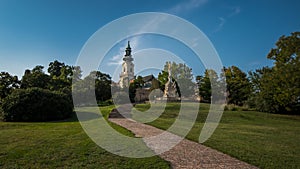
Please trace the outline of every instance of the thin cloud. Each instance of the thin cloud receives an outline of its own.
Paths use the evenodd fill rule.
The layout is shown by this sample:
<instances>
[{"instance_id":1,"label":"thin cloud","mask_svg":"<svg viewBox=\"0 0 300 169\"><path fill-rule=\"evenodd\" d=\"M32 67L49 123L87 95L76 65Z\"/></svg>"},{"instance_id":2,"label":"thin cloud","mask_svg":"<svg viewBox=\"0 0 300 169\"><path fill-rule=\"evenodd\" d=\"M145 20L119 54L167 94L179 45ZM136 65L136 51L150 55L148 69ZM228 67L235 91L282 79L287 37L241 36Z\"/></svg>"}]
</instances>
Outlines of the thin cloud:
<instances>
[{"instance_id":1,"label":"thin cloud","mask_svg":"<svg viewBox=\"0 0 300 169\"><path fill-rule=\"evenodd\" d=\"M241 8L238 6L234 7L231 8L231 13L228 14L227 17L220 17L218 18L219 22L218 26L217 27L214 32L218 32L222 30L224 26L227 21L228 20L232 17L239 14L241 12Z\"/></svg>"},{"instance_id":2,"label":"thin cloud","mask_svg":"<svg viewBox=\"0 0 300 169\"><path fill-rule=\"evenodd\" d=\"M178 4L174 6L168 10L169 13L173 13L177 14L183 12L189 11L200 7L201 6L205 5L208 1L209 0L188 0L190 1L185 1Z\"/></svg>"},{"instance_id":3,"label":"thin cloud","mask_svg":"<svg viewBox=\"0 0 300 169\"><path fill-rule=\"evenodd\" d=\"M109 62L108 65L110 66L117 65L121 65L122 63L122 61L118 62Z\"/></svg>"},{"instance_id":4,"label":"thin cloud","mask_svg":"<svg viewBox=\"0 0 300 169\"><path fill-rule=\"evenodd\" d=\"M132 33L135 34L143 34L145 29L147 28L148 29L150 28L154 30L158 29L160 24L167 18L164 17L155 17L148 21L148 23L142 26L139 31L136 31ZM119 49L117 53L117 55L113 56L108 63L109 66L116 65L118 66L122 64L122 57L124 56L125 50L127 46L127 40ZM142 44L140 36L136 36L126 39L130 41L130 45L132 49L133 52L135 52L139 50L139 44Z\"/></svg>"},{"instance_id":5,"label":"thin cloud","mask_svg":"<svg viewBox=\"0 0 300 169\"><path fill-rule=\"evenodd\" d=\"M122 55L116 55L111 58L113 59L110 59L110 61L108 63L109 66L115 65L119 65L122 64Z\"/></svg>"},{"instance_id":6,"label":"thin cloud","mask_svg":"<svg viewBox=\"0 0 300 169\"><path fill-rule=\"evenodd\" d=\"M226 23L226 19L222 17L217 18L219 19L219 23L217 28L216 28L214 32L217 32L221 30L225 24Z\"/></svg>"},{"instance_id":7,"label":"thin cloud","mask_svg":"<svg viewBox=\"0 0 300 169\"><path fill-rule=\"evenodd\" d=\"M232 8L232 12L227 16L230 17L231 17L236 15L240 13L241 12L241 8L238 6Z\"/></svg>"},{"instance_id":8,"label":"thin cloud","mask_svg":"<svg viewBox=\"0 0 300 169\"><path fill-rule=\"evenodd\" d=\"M122 56L120 55L116 55L112 57L111 61L119 61L120 60Z\"/></svg>"},{"instance_id":9,"label":"thin cloud","mask_svg":"<svg viewBox=\"0 0 300 169\"><path fill-rule=\"evenodd\" d=\"M121 65L123 61L122 58L125 52L125 50L127 46L127 42L119 48L118 54L112 57L108 63L109 66L116 65ZM138 48L138 46L140 39L139 37L134 37L130 39L129 39L131 48L134 50Z\"/></svg>"}]
</instances>

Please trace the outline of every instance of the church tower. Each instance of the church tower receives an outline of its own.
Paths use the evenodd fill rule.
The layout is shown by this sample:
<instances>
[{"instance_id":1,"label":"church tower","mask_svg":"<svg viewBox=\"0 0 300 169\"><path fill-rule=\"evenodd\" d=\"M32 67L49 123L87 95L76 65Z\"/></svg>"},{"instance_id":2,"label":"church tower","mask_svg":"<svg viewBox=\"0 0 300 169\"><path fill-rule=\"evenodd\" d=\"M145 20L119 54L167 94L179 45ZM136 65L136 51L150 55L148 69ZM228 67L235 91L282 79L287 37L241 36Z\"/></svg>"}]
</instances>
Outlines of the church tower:
<instances>
[{"instance_id":1,"label":"church tower","mask_svg":"<svg viewBox=\"0 0 300 169\"><path fill-rule=\"evenodd\" d=\"M131 50L130 43L128 40L128 44L127 47L125 51L125 54L123 58L122 69L122 71L120 75L120 80L119 84L121 88L128 87L129 87L130 80L134 79L134 68L133 59L131 54Z\"/></svg>"}]
</instances>

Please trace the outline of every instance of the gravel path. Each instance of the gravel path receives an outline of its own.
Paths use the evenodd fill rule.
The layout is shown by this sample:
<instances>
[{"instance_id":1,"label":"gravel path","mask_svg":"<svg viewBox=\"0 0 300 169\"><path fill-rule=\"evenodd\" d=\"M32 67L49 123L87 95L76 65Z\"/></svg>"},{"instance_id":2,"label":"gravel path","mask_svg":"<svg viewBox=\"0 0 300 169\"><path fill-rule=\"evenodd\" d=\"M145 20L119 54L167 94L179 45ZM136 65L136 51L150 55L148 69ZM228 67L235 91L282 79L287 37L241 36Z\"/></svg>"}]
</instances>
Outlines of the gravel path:
<instances>
[{"instance_id":1,"label":"gravel path","mask_svg":"<svg viewBox=\"0 0 300 169\"><path fill-rule=\"evenodd\" d=\"M115 111L113 111L110 116L109 120L114 123L126 128L134 133L138 137L142 137L147 146L157 153L165 160L171 162L172 168L179 169L211 168L220 169L256 169L257 167L251 165L236 159L230 156L208 147L198 143L184 139L180 143L179 140L183 139L178 136L173 134L154 127L152 126L137 122L130 119L123 118ZM167 151L165 149L171 141L175 142L179 142L176 146ZM157 139L152 136L156 136L164 132L165 137Z\"/></svg>"}]
</instances>

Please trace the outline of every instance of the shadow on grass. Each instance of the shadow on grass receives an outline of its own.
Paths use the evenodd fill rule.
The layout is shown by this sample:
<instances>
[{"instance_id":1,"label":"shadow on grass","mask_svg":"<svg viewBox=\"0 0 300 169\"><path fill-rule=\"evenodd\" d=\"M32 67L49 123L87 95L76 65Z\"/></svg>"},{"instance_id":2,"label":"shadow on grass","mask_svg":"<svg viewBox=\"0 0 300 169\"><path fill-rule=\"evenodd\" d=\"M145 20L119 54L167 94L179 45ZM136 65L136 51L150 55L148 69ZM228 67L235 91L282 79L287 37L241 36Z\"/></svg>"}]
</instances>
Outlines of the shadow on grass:
<instances>
[{"instance_id":1,"label":"shadow on grass","mask_svg":"<svg viewBox=\"0 0 300 169\"><path fill-rule=\"evenodd\" d=\"M93 120L99 118L103 118L103 116L99 114L94 112L89 112L86 111L82 112L76 112L76 113L74 112L71 117L68 118L64 120L52 121L48 121L53 123L68 122L79 122L78 117L80 117L80 121L86 121Z\"/></svg>"}]
</instances>

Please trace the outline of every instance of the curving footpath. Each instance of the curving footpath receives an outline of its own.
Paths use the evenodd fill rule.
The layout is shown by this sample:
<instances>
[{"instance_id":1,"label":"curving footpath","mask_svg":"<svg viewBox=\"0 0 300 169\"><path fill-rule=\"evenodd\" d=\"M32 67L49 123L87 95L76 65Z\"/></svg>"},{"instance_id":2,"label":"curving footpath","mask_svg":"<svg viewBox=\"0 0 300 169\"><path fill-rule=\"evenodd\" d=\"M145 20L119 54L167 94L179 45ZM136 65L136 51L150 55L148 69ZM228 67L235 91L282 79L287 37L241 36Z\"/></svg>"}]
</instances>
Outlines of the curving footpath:
<instances>
[{"instance_id":1,"label":"curving footpath","mask_svg":"<svg viewBox=\"0 0 300 169\"><path fill-rule=\"evenodd\" d=\"M114 123L128 129L134 133L136 137L142 137L146 145L154 151L161 157L165 160L171 163L172 168L179 169L193 169L197 168L232 169L256 169L257 167L251 165L218 151L195 142L184 139L175 146L169 150L162 153L159 151L165 147L162 146L166 146L166 142L162 140L148 139L152 136L155 136L162 133L167 131L156 128L152 126L137 122L129 118L125 118L120 115L117 110L113 110L109 116L109 120ZM175 140L180 137L171 133L168 133L168 139L172 138ZM126 105L118 109L123 111L130 112Z\"/></svg>"}]
</instances>

